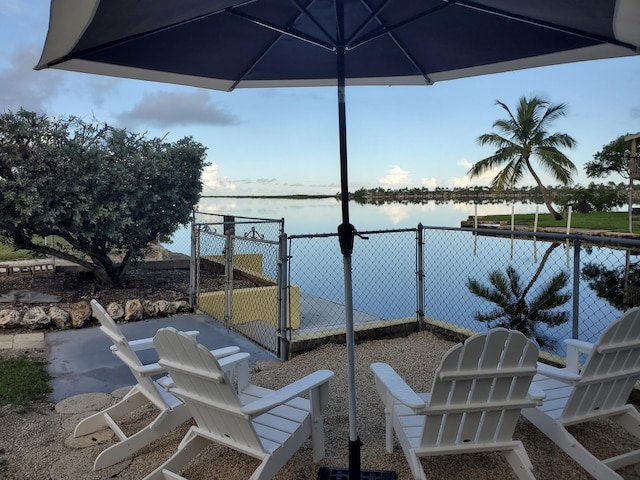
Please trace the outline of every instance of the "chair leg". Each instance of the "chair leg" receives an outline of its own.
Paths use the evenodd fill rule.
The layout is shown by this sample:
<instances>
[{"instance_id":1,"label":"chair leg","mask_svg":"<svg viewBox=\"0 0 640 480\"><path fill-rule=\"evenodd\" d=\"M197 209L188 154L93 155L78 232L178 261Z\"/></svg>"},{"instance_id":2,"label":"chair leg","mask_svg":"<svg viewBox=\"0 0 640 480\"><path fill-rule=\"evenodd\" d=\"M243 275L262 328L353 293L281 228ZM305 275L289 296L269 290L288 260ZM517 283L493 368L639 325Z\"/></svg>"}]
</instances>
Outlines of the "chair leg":
<instances>
[{"instance_id":1,"label":"chair leg","mask_svg":"<svg viewBox=\"0 0 640 480\"><path fill-rule=\"evenodd\" d=\"M183 404L171 410L162 411L149 425L134 434L102 451L95 460L94 467L95 471L111 466L125 459L161 436L179 426L191 417L189 409Z\"/></svg>"},{"instance_id":2,"label":"chair leg","mask_svg":"<svg viewBox=\"0 0 640 480\"><path fill-rule=\"evenodd\" d=\"M164 480L167 478L183 478L175 473L180 471L208 445L210 441L196 433L193 426L188 432L178 448L178 451L173 455L159 467L147 476L144 480Z\"/></svg>"},{"instance_id":3,"label":"chair leg","mask_svg":"<svg viewBox=\"0 0 640 480\"><path fill-rule=\"evenodd\" d=\"M422 465L419 457L415 452L411 450L406 451L405 452L403 448L404 453L409 465L410 469L415 480L427 480L426 474Z\"/></svg>"},{"instance_id":4,"label":"chair leg","mask_svg":"<svg viewBox=\"0 0 640 480\"><path fill-rule=\"evenodd\" d=\"M596 479L601 480L622 480L622 477L589 452L586 448L581 445L574 436L570 434L562 424L554 420L536 408L529 408L522 411L523 415L544 434L571 457Z\"/></svg>"},{"instance_id":5,"label":"chair leg","mask_svg":"<svg viewBox=\"0 0 640 480\"><path fill-rule=\"evenodd\" d=\"M109 426L105 414L114 419L121 418L150 402L135 386L130 392L117 403L100 412L98 412L80 421L74 430L73 437L78 437L92 433L103 429Z\"/></svg>"},{"instance_id":6,"label":"chair leg","mask_svg":"<svg viewBox=\"0 0 640 480\"><path fill-rule=\"evenodd\" d=\"M609 417L617 423L633 436L640 439L640 414L633 405L628 404L625 411L620 415Z\"/></svg>"},{"instance_id":7,"label":"chair leg","mask_svg":"<svg viewBox=\"0 0 640 480\"><path fill-rule=\"evenodd\" d=\"M533 466L521 442L518 446L511 450L504 451L503 454L519 480L535 480L535 477L532 471Z\"/></svg>"}]
</instances>

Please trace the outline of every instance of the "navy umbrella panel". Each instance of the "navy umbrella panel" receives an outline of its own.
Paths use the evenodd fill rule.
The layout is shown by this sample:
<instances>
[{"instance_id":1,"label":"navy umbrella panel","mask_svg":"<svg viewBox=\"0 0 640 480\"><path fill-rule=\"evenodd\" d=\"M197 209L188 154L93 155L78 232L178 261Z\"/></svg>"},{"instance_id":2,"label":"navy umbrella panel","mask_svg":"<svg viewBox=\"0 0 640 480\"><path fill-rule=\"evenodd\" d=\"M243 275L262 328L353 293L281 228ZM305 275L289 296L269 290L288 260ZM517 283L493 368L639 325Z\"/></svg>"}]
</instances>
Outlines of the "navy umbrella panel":
<instances>
[{"instance_id":1,"label":"navy umbrella panel","mask_svg":"<svg viewBox=\"0 0 640 480\"><path fill-rule=\"evenodd\" d=\"M344 271L349 401L349 480L360 479L359 447L356 420L354 334L351 289L351 256L356 229L349 222L345 85L428 85L439 81L541 66L639 54L640 39L640 0L194 0L51 0L49 31L37 69L54 68L97 74L188 85L226 91L244 87L338 86L338 120L342 205L342 223L338 229L344 261Z\"/></svg>"},{"instance_id":2,"label":"navy umbrella panel","mask_svg":"<svg viewBox=\"0 0 640 480\"><path fill-rule=\"evenodd\" d=\"M41 60L36 68L56 67L70 70L176 83L223 90L245 87L336 85L336 52L342 48L346 54L345 76L347 85L429 84L438 81L552 64L635 54L640 43L640 3L636 0L482 0L475 1L413 0L344 0L344 35L338 37L335 0L260 0L240 2L231 0L136 0L82 1L52 0L49 32Z\"/></svg>"}]
</instances>

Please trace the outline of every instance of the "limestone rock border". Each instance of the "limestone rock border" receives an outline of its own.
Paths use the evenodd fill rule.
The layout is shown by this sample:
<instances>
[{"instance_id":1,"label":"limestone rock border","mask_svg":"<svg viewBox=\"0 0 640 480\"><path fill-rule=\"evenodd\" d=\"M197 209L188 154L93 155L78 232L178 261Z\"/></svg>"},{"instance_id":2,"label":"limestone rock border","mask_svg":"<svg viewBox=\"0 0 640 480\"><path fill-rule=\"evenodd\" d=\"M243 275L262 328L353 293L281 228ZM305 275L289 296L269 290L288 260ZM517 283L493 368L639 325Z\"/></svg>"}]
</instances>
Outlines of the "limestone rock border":
<instances>
[{"instance_id":1,"label":"limestone rock border","mask_svg":"<svg viewBox=\"0 0 640 480\"><path fill-rule=\"evenodd\" d=\"M48 306L44 305L33 306L23 311L13 308L0 308L0 330L6 330L20 328L35 330L49 329L60 330L75 328L82 328L91 324L92 316L89 301L80 301L64 307L57 305ZM111 302L106 306L106 310L117 323L126 323L146 319L164 317L192 312L193 311L188 302L183 300L177 301L158 300L154 301L135 299L129 299L122 303L118 302Z\"/></svg>"}]
</instances>

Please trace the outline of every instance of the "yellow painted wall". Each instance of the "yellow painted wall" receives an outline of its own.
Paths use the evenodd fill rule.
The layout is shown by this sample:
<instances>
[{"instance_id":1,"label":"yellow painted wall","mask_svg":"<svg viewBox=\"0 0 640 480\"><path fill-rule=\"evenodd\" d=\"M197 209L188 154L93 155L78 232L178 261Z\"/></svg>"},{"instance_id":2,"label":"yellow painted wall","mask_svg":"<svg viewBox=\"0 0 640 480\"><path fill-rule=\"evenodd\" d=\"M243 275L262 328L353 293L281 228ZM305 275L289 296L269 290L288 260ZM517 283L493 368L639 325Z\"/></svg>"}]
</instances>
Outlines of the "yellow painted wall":
<instances>
[{"instance_id":1,"label":"yellow painted wall","mask_svg":"<svg viewBox=\"0 0 640 480\"><path fill-rule=\"evenodd\" d=\"M266 287L260 287L236 289L232 292L232 322L236 324L250 321L261 320L270 324L277 328L277 313L278 291L276 285ZM221 321L224 320L225 300L224 291L201 293L199 299L199 309L204 312ZM289 316L291 328L296 329L300 328L300 292L298 286L291 286L289 290L290 300L290 309Z\"/></svg>"},{"instance_id":2,"label":"yellow painted wall","mask_svg":"<svg viewBox=\"0 0 640 480\"><path fill-rule=\"evenodd\" d=\"M247 271L263 275L263 254L233 254L233 264L234 268L238 268ZM204 257L223 265L225 264L225 257L222 255L215 255L213 256L206 256Z\"/></svg>"}]
</instances>

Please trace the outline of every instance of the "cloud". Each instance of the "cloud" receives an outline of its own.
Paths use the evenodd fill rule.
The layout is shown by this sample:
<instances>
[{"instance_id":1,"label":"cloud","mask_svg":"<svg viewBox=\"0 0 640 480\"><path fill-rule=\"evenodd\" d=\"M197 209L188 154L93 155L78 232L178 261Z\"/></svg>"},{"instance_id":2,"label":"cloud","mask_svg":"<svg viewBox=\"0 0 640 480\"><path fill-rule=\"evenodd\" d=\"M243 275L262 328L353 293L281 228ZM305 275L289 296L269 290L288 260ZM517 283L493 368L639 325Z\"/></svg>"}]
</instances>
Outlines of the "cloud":
<instances>
[{"instance_id":1,"label":"cloud","mask_svg":"<svg viewBox=\"0 0 640 480\"><path fill-rule=\"evenodd\" d=\"M219 166L214 162L205 167L201 176L201 179L203 183L203 195L208 195L226 193L232 192L236 190L236 185L229 180L228 177L220 174Z\"/></svg>"},{"instance_id":2,"label":"cloud","mask_svg":"<svg viewBox=\"0 0 640 480\"><path fill-rule=\"evenodd\" d=\"M42 112L56 94L61 90L63 73L58 71L52 70L44 72L34 72L33 67L39 56L39 48L34 46L24 46L15 50L9 61L9 68L0 71L0 104L3 110L17 111L22 107L28 110Z\"/></svg>"},{"instance_id":3,"label":"cloud","mask_svg":"<svg viewBox=\"0 0 640 480\"><path fill-rule=\"evenodd\" d=\"M450 177L446 182L446 187L453 188L464 188L474 186L486 186L490 185L493 178L500 169L493 169L473 178L473 179L466 175L459 177ZM474 164L465 158L461 158L456 164L465 168L467 172Z\"/></svg>"},{"instance_id":4,"label":"cloud","mask_svg":"<svg viewBox=\"0 0 640 480\"><path fill-rule=\"evenodd\" d=\"M410 172L402 169L399 165L395 165L389 170L388 170L386 175L378 180L379 184L382 186L403 186L409 183L410 176Z\"/></svg>"},{"instance_id":5,"label":"cloud","mask_svg":"<svg viewBox=\"0 0 640 480\"><path fill-rule=\"evenodd\" d=\"M258 178L256 181L256 183L265 185L270 184L277 183L277 179L273 178Z\"/></svg>"},{"instance_id":6,"label":"cloud","mask_svg":"<svg viewBox=\"0 0 640 480\"><path fill-rule=\"evenodd\" d=\"M136 124L141 123L163 128L180 125L214 125L225 126L239 123L237 117L229 113L212 102L208 93L202 89L187 93L163 91L145 94L141 100L130 110L121 114L117 117L119 122L130 124Z\"/></svg>"},{"instance_id":7,"label":"cloud","mask_svg":"<svg viewBox=\"0 0 640 480\"><path fill-rule=\"evenodd\" d=\"M421 186L427 188L431 190L435 189L438 186L437 181L435 177L431 177L427 178L428 177L423 177L421 180Z\"/></svg>"}]
</instances>

